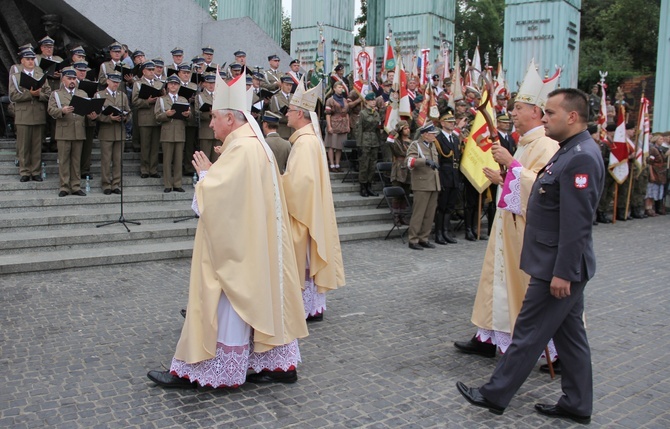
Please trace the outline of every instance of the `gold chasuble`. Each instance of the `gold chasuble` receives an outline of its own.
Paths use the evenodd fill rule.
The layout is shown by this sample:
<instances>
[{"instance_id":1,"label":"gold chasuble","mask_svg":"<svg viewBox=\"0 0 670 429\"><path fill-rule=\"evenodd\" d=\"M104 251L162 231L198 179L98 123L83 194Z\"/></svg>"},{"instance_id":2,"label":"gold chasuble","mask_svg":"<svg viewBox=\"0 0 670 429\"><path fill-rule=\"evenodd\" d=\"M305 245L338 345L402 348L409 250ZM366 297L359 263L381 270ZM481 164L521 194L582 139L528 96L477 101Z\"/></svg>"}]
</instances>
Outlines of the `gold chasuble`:
<instances>
[{"instance_id":1,"label":"gold chasuble","mask_svg":"<svg viewBox=\"0 0 670 429\"><path fill-rule=\"evenodd\" d=\"M492 233L489 238L472 315L471 322L481 329L512 333L515 322L520 310L528 285L530 277L520 269L520 258L524 234L526 209L532 186L540 169L545 166L558 149L558 143L545 136L544 127L536 127L521 137L514 158L521 164L522 168L513 168L515 174L518 178L517 184L519 193L521 214L514 214L509 211L497 208Z\"/></svg>"},{"instance_id":2,"label":"gold chasuble","mask_svg":"<svg viewBox=\"0 0 670 429\"><path fill-rule=\"evenodd\" d=\"M248 123L229 134L223 143L221 156L211 167L204 179L197 184L195 192L200 213L193 250L187 315L174 357L190 364L213 358L216 353L218 327L217 310L221 293L225 294L237 314L253 328L254 352L263 352L308 335L301 293L303 278L298 272L287 210L276 164L271 163L262 144ZM278 190L280 198L275 198Z\"/></svg>"},{"instance_id":3,"label":"gold chasuble","mask_svg":"<svg viewBox=\"0 0 670 429\"><path fill-rule=\"evenodd\" d=\"M308 242L310 259L310 272L319 293L324 293L328 290L333 290L345 284L345 277L330 181L324 149L320 140L315 133L312 124L308 124L293 133L289 138L292 148L282 180L288 208L291 218L291 224L297 264L299 273L304 277Z\"/></svg>"}]
</instances>

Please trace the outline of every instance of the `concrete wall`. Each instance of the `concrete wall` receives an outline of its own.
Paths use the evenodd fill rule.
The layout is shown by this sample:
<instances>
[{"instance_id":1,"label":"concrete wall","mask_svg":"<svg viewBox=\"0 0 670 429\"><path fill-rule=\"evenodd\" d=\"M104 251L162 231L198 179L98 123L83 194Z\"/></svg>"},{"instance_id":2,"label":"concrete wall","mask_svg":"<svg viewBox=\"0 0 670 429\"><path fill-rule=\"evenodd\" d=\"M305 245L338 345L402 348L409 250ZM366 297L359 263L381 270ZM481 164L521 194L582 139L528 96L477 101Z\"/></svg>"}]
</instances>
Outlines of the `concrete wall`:
<instances>
[{"instance_id":1,"label":"concrete wall","mask_svg":"<svg viewBox=\"0 0 670 429\"><path fill-rule=\"evenodd\" d=\"M281 44L281 28L282 6L281 0L255 0L251 1L229 0L218 0L217 20L222 20L245 17L249 17L262 28L274 39L276 43Z\"/></svg>"}]
</instances>

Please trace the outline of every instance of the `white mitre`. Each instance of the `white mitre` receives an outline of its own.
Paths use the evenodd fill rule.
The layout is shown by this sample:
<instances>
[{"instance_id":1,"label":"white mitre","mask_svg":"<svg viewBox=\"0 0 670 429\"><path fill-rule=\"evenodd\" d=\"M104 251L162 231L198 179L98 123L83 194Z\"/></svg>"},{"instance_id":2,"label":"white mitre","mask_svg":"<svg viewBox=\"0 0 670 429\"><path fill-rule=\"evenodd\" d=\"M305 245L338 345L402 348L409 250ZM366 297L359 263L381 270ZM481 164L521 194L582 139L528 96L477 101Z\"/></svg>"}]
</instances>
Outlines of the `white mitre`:
<instances>
[{"instance_id":1,"label":"white mitre","mask_svg":"<svg viewBox=\"0 0 670 429\"><path fill-rule=\"evenodd\" d=\"M555 74L550 78L543 80L538 72L533 58L530 63L525 76L517 94L515 101L523 102L529 104L536 105L544 110L548 94L556 88L559 80L561 70L558 68Z\"/></svg>"},{"instance_id":2,"label":"white mitre","mask_svg":"<svg viewBox=\"0 0 670 429\"><path fill-rule=\"evenodd\" d=\"M321 98L322 92L322 81L320 81L318 85L311 89L305 91L304 78L304 74L296 88L295 92L291 98L289 105L295 106L312 112L316 110L317 101Z\"/></svg>"},{"instance_id":3,"label":"white mitre","mask_svg":"<svg viewBox=\"0 0 670 429\"><path fill-rule=\"evenodd\" d=\"M228 82L224 82L217 70L215 86L213 97L212 110L219 110L226 109L242 111L249 111L250 107L247 106L246 81L245 74L241 74Z\"/></svg>"}]
</instances>

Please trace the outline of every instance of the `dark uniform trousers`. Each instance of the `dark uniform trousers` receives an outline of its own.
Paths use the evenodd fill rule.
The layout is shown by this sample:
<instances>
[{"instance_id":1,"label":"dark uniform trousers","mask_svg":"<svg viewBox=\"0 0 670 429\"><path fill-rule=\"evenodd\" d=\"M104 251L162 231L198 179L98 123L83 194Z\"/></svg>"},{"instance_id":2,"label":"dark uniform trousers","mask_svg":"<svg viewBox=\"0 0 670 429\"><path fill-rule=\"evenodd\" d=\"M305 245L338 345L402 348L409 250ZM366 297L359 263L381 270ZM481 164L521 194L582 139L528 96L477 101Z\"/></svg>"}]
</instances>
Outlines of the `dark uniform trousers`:
<instances>
[{"instance_id":1,"label":"dark uniform trousers","mask_svg":"<svg viewBox=\"0 0 670 429\"><path fill-rule=\"evenodd\" d=\"M437 171L426 165L426 160L438 161L438 155L437 150L432 143L427 146L421 141L415 141L411 143L407 153L407 159L414 159L414 165L411 177L413 197L414 195L412 213L408 233L408 238L410 243L415 244L422 242L427 242L433 222L437 205L438 192L440 187L439 176Z\"/></svg>"},{"instance_id":2,"label":"dark uniform trousers","mask_svg":"<svg viewBox=\"0 0 670 429\"><path fill-rule=\"evenodd\" d=\"M589 279L594 275L596 262L592 239L592 219L602 192L605 170L600 153L586 130L561 143L558 151L539 173L531 191L527 211L527 219L520 266L531 278L520 313L516 321L511 345L499 362L489 382L478 390L488 401L505 408L532 370L546 344L553 337L562 367L561 387L563 394L557 404L564 409L579 416L590 416L592 412L593 388L590 350L582 317L584 306L583 291ZM570 281L570 295L561 299L553 297L550 292L550 280L553 276Z\"/></svg>"}]
</instances>

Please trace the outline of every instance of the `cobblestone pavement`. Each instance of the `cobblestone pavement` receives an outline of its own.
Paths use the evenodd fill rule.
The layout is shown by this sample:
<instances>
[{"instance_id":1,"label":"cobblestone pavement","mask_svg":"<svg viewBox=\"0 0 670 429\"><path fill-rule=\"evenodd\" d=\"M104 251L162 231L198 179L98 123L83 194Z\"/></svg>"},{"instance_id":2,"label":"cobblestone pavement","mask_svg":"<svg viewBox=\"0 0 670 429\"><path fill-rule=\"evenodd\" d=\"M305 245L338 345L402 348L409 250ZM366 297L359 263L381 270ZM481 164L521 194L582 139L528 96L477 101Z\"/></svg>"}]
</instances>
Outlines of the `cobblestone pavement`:
<instances>
[{"instance_id":1,"label":"cobblestone pavement","mask_svg":"<svg viewBox=\"0 0 670 429\"><path fill-rule=\"evenodd\" d=\"M300 343L304 362L299 368L299 382L293 385L245 386L234 390L199 389L195 391L163 390L145 378L146 371L169 365L183 321L178 311L186 304L190 260L180 260L6 276L0 280L0 321L2 326L0 348L0 427L13 428L201 428L224 427L261 428L295 427L300 428L477 428L481 427L548 428L572 427L568 422L550 420L534 413L534 402L554 402L560 394L560 383L535 370L501 417L468 405L455 390L456 380L479 386L489 377L496 361L457 353L452 341L467 339L475 332L469 319L486 242L468 243L460 235L460 243L420 252L407 249L398 239L355 242L343 244L348 286L329 295L325 322L310 325L310 336ZM588 329L594 361L595 407L592 427L670 428L670 382L664 370L670 347L667 240L670 216L594 227L599 271L586 289Z\"/></svg>"}]
</instances>

